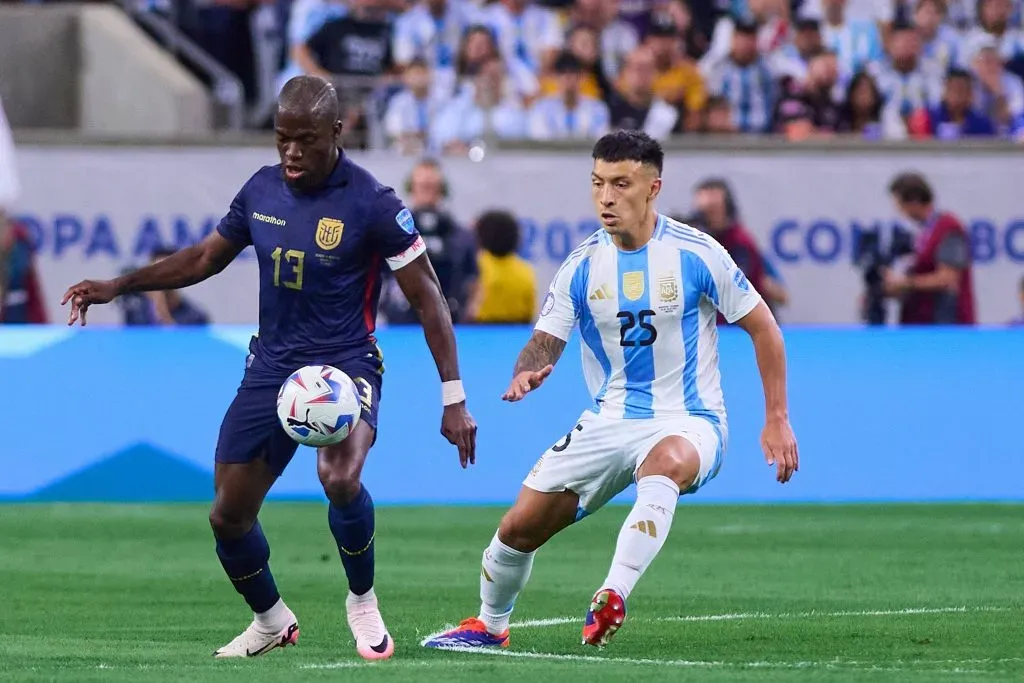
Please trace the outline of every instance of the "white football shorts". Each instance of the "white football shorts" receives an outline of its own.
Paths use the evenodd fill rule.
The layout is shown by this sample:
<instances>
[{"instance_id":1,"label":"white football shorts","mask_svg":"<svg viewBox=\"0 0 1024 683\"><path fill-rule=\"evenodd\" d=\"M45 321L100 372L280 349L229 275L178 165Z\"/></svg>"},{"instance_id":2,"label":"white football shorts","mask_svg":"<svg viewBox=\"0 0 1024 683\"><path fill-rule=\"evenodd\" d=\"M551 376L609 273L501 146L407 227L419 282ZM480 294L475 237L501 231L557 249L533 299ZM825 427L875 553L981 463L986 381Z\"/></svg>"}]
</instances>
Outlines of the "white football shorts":
<instances>
[{"instance_id":1,"label":"white football shorts","mask_svg":"<svg viewBox=\"0 0 1024 683\"><path fill-rule=\"evenodd\" d=\"M695 446L700 458L700 470L694 484L682 493L693 493L717 475L722 463L726 439L725 432L705 418L692 416L673 416L644 419L609 418L586 410L572 430L544 453L524 480L523 485L539 492L556 492L571 490L579 495L580 517L594 513L633 482L637 471L656 444L668 436L681 436Z\"/></svg>"}]
</instances>

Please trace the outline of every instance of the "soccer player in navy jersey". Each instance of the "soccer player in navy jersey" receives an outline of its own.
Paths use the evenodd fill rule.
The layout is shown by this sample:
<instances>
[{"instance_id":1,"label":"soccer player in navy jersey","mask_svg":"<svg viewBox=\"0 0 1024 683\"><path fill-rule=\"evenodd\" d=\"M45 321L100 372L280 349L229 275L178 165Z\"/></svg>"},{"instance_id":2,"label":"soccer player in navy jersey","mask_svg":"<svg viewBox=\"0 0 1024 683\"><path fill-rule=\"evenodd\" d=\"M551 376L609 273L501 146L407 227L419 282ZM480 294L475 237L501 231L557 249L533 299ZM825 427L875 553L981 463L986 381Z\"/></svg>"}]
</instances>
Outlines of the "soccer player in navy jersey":
<instances>
[{"instance_id":1,"label":"soccer player in navy jersey","mask_svg":"<svg viewBox=\"0 0 1024 683\"><path fill-rule=\"evenodd\" d=\"M85 323L88 307L131 292L176 289L196 284L223 270L246 246L253 245L260 265L259 334L252 340L244 378L222 424L215 456L215 498L210 515L218 555L226 573L255 615L245 632L214 653L218 657L255 656L298 641L298 620L280 597L269 567L270 548L257 519L264 497L298 449L278 423L275 403L280 386L295 369L312 364L331 364L349 375L360 389L362 400L361 422L343 442L318 449L318 473L329 501L328 518L348 579L347 617L360 655L369 660L390 658L394 647L378 609L374 590L374 512L372 500L359 478L375 437L383 368L373 332L384 262L388 265L420 319L442 381L442 434L457 447L463 468L475 462L476 425L466 408L450 314L412 216L395 194L338 150L341 126L337 93L329 81L302 75L289 81L281 92L275 123L280 165L259 169L238 193L216 231L197 244L113 281L83 281L67 290L61 304L72 303L68 324Z\"/></svg>"}]
</instances>

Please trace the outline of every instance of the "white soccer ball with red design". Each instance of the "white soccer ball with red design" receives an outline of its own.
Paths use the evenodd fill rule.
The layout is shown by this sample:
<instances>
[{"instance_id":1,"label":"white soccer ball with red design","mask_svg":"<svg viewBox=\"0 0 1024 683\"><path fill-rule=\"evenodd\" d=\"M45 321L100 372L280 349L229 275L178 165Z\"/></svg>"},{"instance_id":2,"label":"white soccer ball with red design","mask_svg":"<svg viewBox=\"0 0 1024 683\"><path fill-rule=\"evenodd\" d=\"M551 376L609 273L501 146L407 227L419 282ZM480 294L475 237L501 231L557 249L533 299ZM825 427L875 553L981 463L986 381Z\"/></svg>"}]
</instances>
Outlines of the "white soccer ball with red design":
<instances>
[{"instance_id":1,"label":"white soccer ball with red design","mask_svg":"<svg viewBox=\"0 0 1024 683\"><path fill-rule=\"evenodd\" d=\"M316 447L339 443L347 437L359 422L361 406L357 389L350 376L328 364L302 367L292 374L282 386L277 399L277 412L281 425L291 438L301 444Z\"/></svg>"}]
</instances>

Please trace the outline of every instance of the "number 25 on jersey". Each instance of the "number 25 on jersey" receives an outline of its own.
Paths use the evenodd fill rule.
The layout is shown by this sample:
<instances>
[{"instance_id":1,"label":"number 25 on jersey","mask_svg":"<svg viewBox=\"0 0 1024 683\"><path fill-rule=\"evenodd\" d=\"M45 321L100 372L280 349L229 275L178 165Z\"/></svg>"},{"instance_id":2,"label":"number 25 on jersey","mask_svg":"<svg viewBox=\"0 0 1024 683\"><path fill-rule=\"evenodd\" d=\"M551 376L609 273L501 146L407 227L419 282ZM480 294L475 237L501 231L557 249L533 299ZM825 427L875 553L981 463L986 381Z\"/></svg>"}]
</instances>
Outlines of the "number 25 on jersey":
<instances>
[{"instance_id":1,"label":"number 25 on jersey","mask_svg":"<svg viewBox=\"0 0 1024 683\"><path fill-rule=\"evenodd\" d=\"M276 247L271 254L274 264L274 271L273 284L277 287L284 287L296 290L301 290L303 285L303 277L305 252L292 249L283 252L281 247ZM282 265L292 273L286 273L282 279Z\"/></svg>"},{"instance_id":2,"label":"number 25 on jersey","mask_svg":"<svg viewBox=\"0 0 1024 683\"><path fill-rule=\"evenodd\" d=\"M640 311L635 315L630 311L621 311L616 315L620 320L620 346L625 347L648 346L653 345L658 335L657 330L651 321L655 314L653 310L645 309ZM629 335L630 331L638 327L643 331L633 335Z\"/></svg>"}]
</instances>

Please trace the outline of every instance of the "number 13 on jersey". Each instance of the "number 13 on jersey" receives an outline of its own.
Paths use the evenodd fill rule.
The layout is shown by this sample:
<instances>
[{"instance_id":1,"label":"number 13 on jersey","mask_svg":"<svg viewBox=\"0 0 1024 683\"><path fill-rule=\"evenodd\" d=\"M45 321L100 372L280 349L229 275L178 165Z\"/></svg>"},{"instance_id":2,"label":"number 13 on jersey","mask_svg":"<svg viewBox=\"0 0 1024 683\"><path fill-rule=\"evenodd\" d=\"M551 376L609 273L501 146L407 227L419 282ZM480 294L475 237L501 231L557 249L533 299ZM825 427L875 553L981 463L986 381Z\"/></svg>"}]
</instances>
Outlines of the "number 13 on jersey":
<instances>
[{"instance_id":1,"label":"number 13 on jersey","mask_svg":"<svg viewBox=\"0 0 1024 683\"><path fill-rule=\"evenodd\" d=\"M277 287L283 286L290 289L301 290L303 285L304 259L305 255L303 251L291 249L283 251L281 247L276 247L271 254L274 264L274 271L273 284ZM282 263L291 269L291 278L286 274L282 281Z\"/></svg>"}]
</instances>

